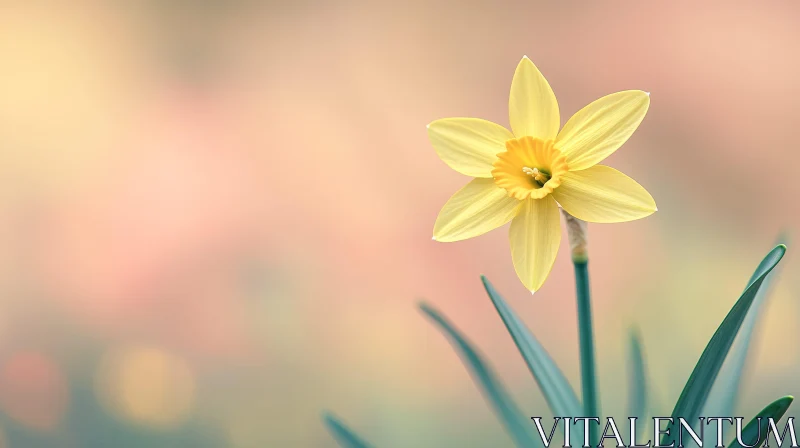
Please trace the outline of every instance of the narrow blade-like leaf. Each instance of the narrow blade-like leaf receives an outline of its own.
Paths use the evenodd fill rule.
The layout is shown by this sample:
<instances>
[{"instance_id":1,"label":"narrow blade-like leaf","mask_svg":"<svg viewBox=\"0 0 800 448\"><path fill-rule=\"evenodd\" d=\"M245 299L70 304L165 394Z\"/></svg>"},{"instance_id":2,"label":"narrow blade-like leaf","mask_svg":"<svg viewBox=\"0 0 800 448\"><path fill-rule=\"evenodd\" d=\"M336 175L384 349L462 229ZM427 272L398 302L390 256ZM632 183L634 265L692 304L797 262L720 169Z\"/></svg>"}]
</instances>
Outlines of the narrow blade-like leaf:
<instances>
[{"instance_id":1,"label":"narrow blade-like leaf","mask_svg":"<svg viewBox=\"0 0 800 448\"><path fill-rule=\"evenodd\" d=\"M491 403L498 416L517 446L522 447L542 447L541 441L533 435L528 419L520 410L497 377L493 370L467 339L440 313L425 303L420 303L419 307L442 331L449 340L460 356L487 400Z\"/></svg>"},{"instance_id":2,"label":"narrow blade-like leaf","mask_svg":"<svg viewBox=\"0 0 800 448\"><path fill-rule=\"evenodd\" d=\"M333 415L327 412L323 414L323 421L334 438L342 448L370 448L373 446L367 443L353 432L337 418Z\"/></svg>"},{"instance_id":3,"label":"narrow blade-like leaf","mask_svg":"<svg viewBox=\"0 0 800 448\"><path fill-rule=\"evenodd\" d=\"M482 276L482 281L487 292L527 365L539 386L554 416L569 417L578 417L583 416L582 406L570 384L562 372L552 359L548 353L514 311L496 290L486 277Z\"/></svg>"},{"instance_id":4,"label":"narrow blade-like leaf","mask_svg":"<svg viewBox=\"0 0 800 448\"><path fill-rule=\"evenodd\" d=\"M630 378L628 395L629 403L629 417L637 417L637 433L642 434L647 411L647 378L646 369L641 339L638 329L633 328L630 332Z\"/></svg>"},{"instance_id":5,"label":"narrow blade-like leaf","mask_svg":"<svg viewBox=\"0 0 800 448\"><path fill-rule=\"evenodd\" d=\"M702 412L702 415L715 416L733 416L740 390L743 373L746 369L746 363L753 334L773 284L781 268L777 267L765 277L758 291L751 307L731 348L730 352L726 358ZM717 436L713 431L706 431L704 438L704 445L712 445L712 439ZM762 267L761 264L748 281L748 288L756 279ZM782 243L786 242L786 237L782 235L778 242Z\"/></svg>"},{"instance_id":6,"label":"narrow blade-like leaf","mask_svg":"<svg viewBox=\"0 0 800 448\"><path fill-rule=\"evenodd\" d=\"M719 389L719 398L713 400L710 396L708 405L704 410L704 415L720 415L729 416L733 415L736 400L739 396L739 389L753 333L757 323L760 312L771 290L771 287L779 273L780 268L778 267L765 277L751 308L742 326L740 332L722 369L712 394L712 397ZM748 286L754 282L761 267L760 265L748 282ZM787 237L783 236L779 239L779 243L784 243Z\"/></svg>"},{"instance_id":7,"label":"narrow blade-like leaf","mask_svg":"<svg viewBox=\"0 0 800 448\"><path fill-rule=\"evenodd\" d=\"M743 429L741 433L741 439L744 444L750 447L755 446L757 442L759 447L768 435L769 418L771 418L777 423L789 408L793 400L793 396L786 396L775 401L766 407L753 418ZM736 438L727 446L730 448L745 448Z\"/></svg>"},{"instance_id":8,"label":"narrow blade-like leaf","mask_svg":"<svg viewBox=\"0 0 800 448\"><path fill-rule=\"evenodd\" d=\"M701 356L683 390L672 412L673 421L677 422L679 418L683 418L690 422L695 421L700 414L719 371L750 307L767 274L774 268L784 255L786 248L782 245L778 245L765 257L753 276L754 280L747 288L725 318L712 337ZM668 445L678 436L675 425L668 435L664 434L661 445Z\"/></svg>"}]
</instances>

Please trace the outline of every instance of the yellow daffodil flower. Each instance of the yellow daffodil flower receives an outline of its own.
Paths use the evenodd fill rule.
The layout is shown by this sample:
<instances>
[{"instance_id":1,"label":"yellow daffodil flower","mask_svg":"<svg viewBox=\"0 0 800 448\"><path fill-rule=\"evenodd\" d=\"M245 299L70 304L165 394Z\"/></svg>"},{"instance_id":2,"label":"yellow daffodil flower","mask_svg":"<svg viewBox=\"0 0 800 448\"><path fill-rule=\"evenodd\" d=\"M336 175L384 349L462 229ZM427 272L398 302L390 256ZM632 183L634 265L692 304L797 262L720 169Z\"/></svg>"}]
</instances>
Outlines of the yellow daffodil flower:
<instances>
[{"instance_id":1,"label":"yellow daffodil flower","mask_svg":"<svg viewBox=\"0 0 800 448\"><path fill-rule=\"evenodd\" d=\"M483 234L511 221L510 236L511 253L516 272L525 287L534 292L541 287L553 266L561 239L559 206L575 217L588 222L606 223L631 221L648 216L657 210L655 202L649 193L633 179L610 167L598 164L628 140L643 119L649 107L649 93L636 90L618 92L596 100L576 113L560 128L559 107L550 85L530 59L524 57L517 67L512 81L509 102L510 131L498 124L475 118L450 118L437 120L428 125L429 138L440 158L454 170L475 178L449 199L440 212L434 226L434 240L442 242L459 241Z\"/></svg>"}]
</instances>

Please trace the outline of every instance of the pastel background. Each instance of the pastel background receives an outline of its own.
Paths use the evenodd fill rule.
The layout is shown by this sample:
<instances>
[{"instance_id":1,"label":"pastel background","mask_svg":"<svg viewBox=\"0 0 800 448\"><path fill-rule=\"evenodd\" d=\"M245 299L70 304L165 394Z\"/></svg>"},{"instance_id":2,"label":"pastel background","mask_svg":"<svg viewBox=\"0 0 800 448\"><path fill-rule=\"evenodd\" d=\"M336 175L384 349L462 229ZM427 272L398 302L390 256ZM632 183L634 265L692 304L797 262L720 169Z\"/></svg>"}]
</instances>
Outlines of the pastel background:
<instances>
[{"instance_id":1,"label":"pastel background","mask_svg":"<svg viewBox=\"0 0 800 448\"><path fill-rule=\"evenodd\" d=\"M485 273L523 317L578 389L576 314L571 267L565 246L546 285L532 298L515 277L504 229L464 243L432 243L431 230L439 208L467 179L442 164L428 142L424 125L437 118L473 115L507 125L508 90L516 63L527 54L548 78L561 104L562 121L593 99L624 89L652 91L650 111L634 137L607 161L648 188L660 209L648 219L624 224L590 226L590 250L603 415L626 416L627 330L641 327L657 414L667 415L708 339L781 231L800 239L797 127L800 116L798 3L627 2L333 1L0 1L0 447L65 447L334 447L320 422L320 411L331 409L379 447L504 447L512 445L445 339L415 309L423 297L447 314L485 353L528 414L548 416L545 403L479 282ZM761 323L739 414L747 416L781 395L800 393L797 259L790 244L780 280Z\"/></svg>"}]
</instances>

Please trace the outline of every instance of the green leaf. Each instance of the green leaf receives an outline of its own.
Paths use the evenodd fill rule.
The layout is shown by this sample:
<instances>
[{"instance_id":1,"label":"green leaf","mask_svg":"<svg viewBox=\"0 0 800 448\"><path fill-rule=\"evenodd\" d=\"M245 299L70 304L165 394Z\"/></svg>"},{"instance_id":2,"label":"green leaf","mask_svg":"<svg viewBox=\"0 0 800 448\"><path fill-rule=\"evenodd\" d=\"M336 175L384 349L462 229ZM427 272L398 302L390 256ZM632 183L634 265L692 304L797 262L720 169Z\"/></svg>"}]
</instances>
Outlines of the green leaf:
<instances>
[{"instance_id":1,"label":"green leaf","mask_svg":"<svg viewBox=\"0 0 800 448\"><path fill-rule=\"evenodd\" d=\"M519 351L539 386L554 416L576 417L584 415L582 406L570 384L562 372L552 359L548 353L514 311L505 301L485 276L481 276L484 286L496 309L503 321Z\"/></svg>"},{"instance_id":2,"label":"green leaf","mask_svg":"<svg viewBox=\"0 0 800 448\"><path fill-rule=\"evenodd\" d=\"M531 433L533 427L528 420L513 401L504 387L490 367L467 339L440 313L426 303L420 303L419 307L440 329L450 341L454 348L460 355L465 365L482 391L485 397L491 404L517 446L522 447L542 447L541 441Z\"/></svg>"},{"instance_id":3,"label":"green leaf","mask_svg":"<svg viewBox=\"0 0 800 448\"><path fill-rule=\"evenodd\" d=\"M701 415L716 416L733 416L741 385L742 375L746 368L746 362L752 337L764 304L767 300L772 284L779 273L778 267L765 277L748 312L737 337L724 363L710 394ZM757 278L757 274L763 270L764 260L748 281L748 288ZM712 432L706 432L704 439L712 440L716 435ZM778 239L778 243L786 241L786 236L782 236Z\"/></svg>"},{"instance_id":4,"label":"green leaf","mask_svg":"<svg viewBox=\"0 0 800 448\"><path fill-rule=\"evenodd\" d=\"M712 337L701 356L683 390L672 412L673 421L677 422L679 417L691 422L695 421L700 414L720 369L750 307L767 275L774 268L784 255L786 248L782 245L778 245L766 256L754 274L753 280L725 318ZM662 445L666 445L675 440L677 430L672 430L669 435L665 434L662 440Z\"/></svg>"},{"instance_id":5,"label":"green leaf","mask_svg":"<svg viewBox=\"0 0 800 448\"><path fill-rule=\"evenodd\" d=\"M630 378L628 395L629 401L629 417L637 417L637 433L642 433L647 411L647 387L646 370L640 333L637 328L630 330L629 336L630 346Z\"/></svg>"},{"instance_id":6,"label":"green leaf","mask_svg":"<svg viewBox=\"0 0 800 448\"><path fill-rule=\"evenodd\" d=\"M346 448L369 448L372 446L359 437L331 413L325 412L323 415L323 420L331 434L341 447Z\"/></svg>"},{"instance_id":7,"label":"green leaf","mask_svg":"<svg viewBox=\"0 0 800 448\"><path fill-rule=\"evenodd\" d=\"M789 408L793 400L793 396L787 396L779 399L770 404L757 414L742 430L741 435L742 442L746 445L751 447L764 441L768 435L769 418L771 418L777 423ZM746 448L739 443L738 439L734 439L728 446L730 448ZM762 433L764 438L761 438Z\"/></svg>"}]
</instances>

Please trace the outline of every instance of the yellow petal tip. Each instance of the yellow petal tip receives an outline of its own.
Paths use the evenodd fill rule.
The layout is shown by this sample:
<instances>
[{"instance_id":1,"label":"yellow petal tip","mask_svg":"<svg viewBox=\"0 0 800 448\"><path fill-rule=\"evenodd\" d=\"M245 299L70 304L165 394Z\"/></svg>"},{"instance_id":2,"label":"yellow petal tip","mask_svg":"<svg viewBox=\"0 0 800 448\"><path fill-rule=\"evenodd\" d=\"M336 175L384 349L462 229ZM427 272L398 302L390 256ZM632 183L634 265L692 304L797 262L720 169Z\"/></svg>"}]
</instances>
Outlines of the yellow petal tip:
<instances>
[{"instance_id":1,"label":"yellow petal tip","mask_svg":"<svg viewBox=\"0 0 800 448\"><path fill-rule=\"evenodd\" d=\"M527 55L523 55L523 59L529 59Z\"/></svg>"},{"instance_id":2,"label":"yellow petal tip","mask_svg":"<svg viewBox=\"0 0 800 448\"><path fill-rule=\"evenodd\" d=\"M536 291L532 289L530 291L532 296L533 295L534 295Z\"/></svg>"},{"instance_id":3,"label":"yellow petal tip","mask_svg":"<svg viewBox=\"0 0 800 448\"><path fill-rule=\"evenodd\" d=\"M645 94L649 97L650 96L650 92L645 92Z\"/></svg>"},{"instance_id":4,"label":"yellow petal tip","mask_svg":"<svg viewBox=\"0 0 800 448\"><path fill-rule=\"evenodd\" d=\"M430 239L432 239L432 241L436 241L438 239L434 236Z\"/></svg>"},{"instance_id":5,"label":"yellow petal tip","mask_svg":"<svg viewBox=\"0 0 800 448\"><path fill-rule=\"evenodd\" d=\"M657 206L655 207L654 208L654 212L657 212L658 210Z\"/></svg>"}]
</instances>

